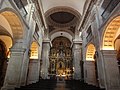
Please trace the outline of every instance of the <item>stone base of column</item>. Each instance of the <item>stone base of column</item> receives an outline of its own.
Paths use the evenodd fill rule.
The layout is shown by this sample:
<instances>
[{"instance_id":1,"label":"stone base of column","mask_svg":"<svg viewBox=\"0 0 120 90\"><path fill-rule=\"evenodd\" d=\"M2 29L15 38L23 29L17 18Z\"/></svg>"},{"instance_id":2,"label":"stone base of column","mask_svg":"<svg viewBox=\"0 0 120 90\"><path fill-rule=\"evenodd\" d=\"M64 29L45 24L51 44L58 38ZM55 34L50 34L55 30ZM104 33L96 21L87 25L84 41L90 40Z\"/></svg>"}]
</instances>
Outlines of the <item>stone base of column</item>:
<instances>
[{"instance_id":1,"label":"stone base of column","mask_svg":"<svg viewBox=\"0 0 120 90\"><path fill-rule=\"evenodd\" d=\"M48 72L42 71L41 74L42 79L48 79Z\"/></svg>"},{"instance_id":2,"label":"stone base of column","mask_svg":"<svg viewBox=\"0 0 120 90\"><path fill-rule=\"evenodd\" d=\"M75 67L74 74L73 75L73 79L77 80L81 80L81 74L80 67Z\"/></svg>"},{"instance_id":3,"label":"stone base of column","mask_svg":"<svg viewBox=\"0 0 120 90\"><path fill-rule=\"evenodd\" d=\"M15 90L15 87L17 86L9 85L8 86L4 86L0 89L3 90Z\"/></svg>"},{"instance_id":4,"label":"stone base of column","mask_svg":"<svg viewBox=\"0 0 120 90\"><path fill-rule=\"evenodd\" d=\"M81 80L80 74L78 73L74 73L73 79L77 80Z\"/></svg>"},{"instance_id":5,"label":"stone base of column","mask_svg":"<svg viewBox=\"0 0 120 90\"><path fill-rule=\"evenodd\" d=\"M48 71L47 73L43 72L41 74L42 79L48 79L48 73L47 75Z\"/></svg>"}]
</instances>

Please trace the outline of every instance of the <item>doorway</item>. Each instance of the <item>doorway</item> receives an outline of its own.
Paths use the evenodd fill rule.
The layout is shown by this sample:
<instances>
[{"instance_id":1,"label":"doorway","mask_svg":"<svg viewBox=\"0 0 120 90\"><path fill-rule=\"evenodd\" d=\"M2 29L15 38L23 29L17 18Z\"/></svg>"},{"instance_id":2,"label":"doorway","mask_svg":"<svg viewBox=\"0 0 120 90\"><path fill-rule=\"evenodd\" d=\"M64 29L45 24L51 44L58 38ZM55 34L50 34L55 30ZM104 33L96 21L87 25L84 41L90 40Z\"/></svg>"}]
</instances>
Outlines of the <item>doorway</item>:
<instances>
[{"instance_id":1,"label":"doorway","mask_svg":"<svg viewBox=\"0 0 120 90\"><path fill-rule=\"evenodd\" d=\"M84 74L85 78L85 82L92 85L99 86L98 84L99 80L98 82L98 76L97 63L97 57L98 59L96 49L94 45L93 44L89 44L87 48L86 56L86 60L84 64L86 65L84 65L85 71L85 76Z\"/></svg>"}]
</instances>

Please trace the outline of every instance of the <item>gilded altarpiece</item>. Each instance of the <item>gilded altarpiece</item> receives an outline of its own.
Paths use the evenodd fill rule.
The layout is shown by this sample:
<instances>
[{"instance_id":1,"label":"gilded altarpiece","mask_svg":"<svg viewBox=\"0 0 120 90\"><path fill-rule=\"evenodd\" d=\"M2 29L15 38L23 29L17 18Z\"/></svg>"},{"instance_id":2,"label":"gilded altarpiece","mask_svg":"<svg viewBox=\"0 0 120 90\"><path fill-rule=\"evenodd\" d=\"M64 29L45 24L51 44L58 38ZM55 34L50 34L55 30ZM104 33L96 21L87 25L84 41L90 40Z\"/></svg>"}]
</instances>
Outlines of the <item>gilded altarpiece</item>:
<instances>
[{"instance_id":1,"label":"gilded altarpiece","mask_svg":"<svg viewBox=\"0 0 120 90\"><path fill-rule=\"evenodd\" d=\"M54 39L52 43L53 47L51 47L49 57L50 62L49 71L49 75L52 76L56 75L59 76L64 76L68 78L69 78L71 77L73 72L72 67L73 67L72 64L72 54L71 43L67 38L63 37L59 37L55 39Z\"/></svg>"}]
</instances>

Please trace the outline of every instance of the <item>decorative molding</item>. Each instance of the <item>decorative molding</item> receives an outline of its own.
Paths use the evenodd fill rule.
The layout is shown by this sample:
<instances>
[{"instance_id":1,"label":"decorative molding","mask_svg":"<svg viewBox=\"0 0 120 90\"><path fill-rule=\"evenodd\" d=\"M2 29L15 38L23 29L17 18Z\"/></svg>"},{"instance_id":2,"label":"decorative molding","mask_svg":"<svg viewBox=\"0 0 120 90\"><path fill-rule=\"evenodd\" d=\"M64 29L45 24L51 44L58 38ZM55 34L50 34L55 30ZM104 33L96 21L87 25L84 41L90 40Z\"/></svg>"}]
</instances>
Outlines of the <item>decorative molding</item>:
<instances>
[{"instance_id":1,"label":"decorative molding","mask_svg":"<svg viewBox=\"0 0 120 90\"><path fill-rule=\"evenodd\" d=\"M45 13L46 18L47 17L56 12L62 12L60 11L68 12L74 15L78 18L80 19L81 17L80 13L74 9L69 7L63 6L58 6L60 7L56 7L52 8Z\"/></svg>"},{"instance_id":2,"label":"decorative molding","mask_svg":"<svg viewBox=\"0 0 120 90\"><path fill-rule=\"evenodd\" d=\"M67 27L72 25L73 26L77 25L75 24L79 22L80 22L81 18L81 17L80 13L72 8L64 6L59 6L61 7L55 7L49 10L45 13L45 16L47 20L47 22L49 25L53 25L57 27ZM50 15L54 13L61 12L63 12L61 11L66 12L73 14L75 17L73 20L68 23L64 24L57 23L50 18Z\"/></svg>"}]
</instances>

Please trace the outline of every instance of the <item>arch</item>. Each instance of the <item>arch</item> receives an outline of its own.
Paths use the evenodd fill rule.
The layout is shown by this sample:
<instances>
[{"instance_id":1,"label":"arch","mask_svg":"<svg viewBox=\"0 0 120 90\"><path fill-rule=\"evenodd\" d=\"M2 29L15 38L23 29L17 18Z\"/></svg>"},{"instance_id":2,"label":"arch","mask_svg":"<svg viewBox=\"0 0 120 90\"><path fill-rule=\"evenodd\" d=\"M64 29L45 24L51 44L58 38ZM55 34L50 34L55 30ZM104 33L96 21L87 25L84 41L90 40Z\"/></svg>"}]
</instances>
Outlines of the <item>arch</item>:
<instances>
[{"instance_id":1,"label":"arch","mask_svg":"<svg viewBox=\"0 0 120 90\"><path fill-rule=\"evenodd\" d=\"M52 47L57 47L58 49L59 45L63 44L63 46L68 47L70 47L72 43L73 42L69 42L71 41L67 38L63 36L58 36L52 40L52 44L55 45ZM61 42L62 42L62 43L61 44Z\"/></svg>"},{"instance_id":2,"label":"arch","mask_svg":"<svg viewBox=\"0 0 120 90\"><path fill-rule=\"evenodd\" d=\"M64 6L58 6L54 7L45 12L45 16L48 24L51 25L52 24L57 27L67 27L71 25L76 25L79 21L80 23L81 18L81 14L76 10L70 7ZM59 13L57 12L63 12L70 13L74 16L75 16L72 20L68 22L63 24L55 22L52 18L51 20L50 14L51 15L55 13Z\"/></svg>"},{"instance_id":3,"label":"arch","mask_svg":"<svg viewBox=\"0 0 120 90\"><path fill-rule=\"evenodd\" d=\"M5 43L6 47L7 57L9 58L10 57L10 53L9 49L12 47L13 43L13 41L11 37L3 35L0 35L0 40L1 40Z\"/></svg>"},{"instance_id":4,"label":"arch","mask_svg":"<svg viewBox=\"0 0 120 90\"><path fill-rule=\"evenodd\" d=\"M30 59L38 59L38 46L37 42L33 41L35 42L32 42L31 46Z\"/></svg>"},{"instance_id":5,"label":"arch","mask_svg":"<svg viewBox=\"0 0 120 90\"><path fill-rule=\"evenodd\" d=\"M8 30L7 32L7 29L6 29L2 26L0 24L0 35L4 36L2 35L10 37L13 41L13 37ZM0 20L1 20L1 19L0 18ZM7 26L6 25L6 27L7 27Z\"/></svg>"},{"instance_id":6,"label":"arch","mask_svg":"<svg viewBox=\"0 0 120 90\"><path fill-rule=\"evenodd\" d=\"M0 34L2 34L10 36L13 38L13 35L12 30L9 23L6 19L5 17L0 14Z\"/></svg>"},{"instance_id":7,"label":"arch","mask_svg":"<svg viewBox=\"0 0 120 90\"><path fill-rule=\"evenodd\" d=\"M1 10L0 13L1 18L3 19L2 22L4 22L6 25L1 24L1 26L3 26L10 34L13 38L14 41L18 41L16 40L24 38L23 37L23 29L22 20L20 16L18 16L20 15L16 13L16 11L10 8L5 8Z\"/></svg>"},{"instance_id":8,"label":"arch","mask_svg":"<svg viewBox=\"0 0 120 90\"><path fill-rule=\"evenodd\" d=\"M85 78L85 82L89 84L98 85L99 85L98 80L98 74L97 61L97 57L98 59L96 49L94 44L93 43L89 43L87 46L86 56L86 60L84 64L85 64L84 67L86 73L84 73L86 77Z\"/></svg>"},{"instance_id":9,"label":"arch","mask_svg":"<svg viewBox=\"0 0 120 90\"><path fill-rule=\"evenodd\" d=\"M116 16L118 17L114 17L111 21L110 20L103 34L103 38L102 41L103 39L102 44L102 49L105 50L113 50L116 48L114 46L116 38L119 36L120 32L119 28L120 30L120 16Z\"/></svg>"},{"instance_id":10,"label":"arch","mask_svg":"<svg viewBox=\"0 0 120 90\"><path fill-rule=\"evenodd\" d=\"M57 6L55 7L54 7L50 9L45 12L45 16L47 17L56 12L58 12L62 11L71 13L77 17L79 20L81 18L81 14L76 10L70 7L64 6Z\"/></svg>"},{"instance_id":11,"label":"arch","mask_svg":"<svg viewBox=\"0 0 120 90\"><path fill-rule=\"evenodd\" d=\"M55 39L56 38L61 36L65 37L70 40L71 44L73 39L73 37L67 32L63 31L59 31L54 33L50 36L51 40L51 41ZM62 32L62 35L61 34Z\"/></svg>"},{"instance_id":12,"label":"arch","mask_svg":"<svg viewBox=\"0 0 120 90\"><path fill-rule=\"evenodd\" d=\"M65 29L66 30L62 29L58 29L60 28L56 29L50 32L49 34L50 36L55 33L61 31L68 33L73 37L74 37L74 33L72 31Z\"/></svg>"},{"instance_id":13,"label":"arch","mask_svg":"<svg viewBox=\"0 0 120 90\"><path fill-rule=\"evenodd\" d=\"M96 50L94 44L90 43L87 47L86 56L86 61L94 61L94 55Z\"/></svg>"}]
</instances>

